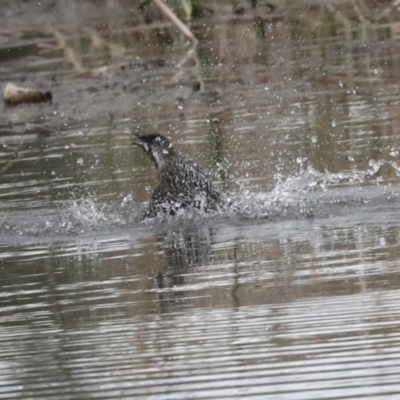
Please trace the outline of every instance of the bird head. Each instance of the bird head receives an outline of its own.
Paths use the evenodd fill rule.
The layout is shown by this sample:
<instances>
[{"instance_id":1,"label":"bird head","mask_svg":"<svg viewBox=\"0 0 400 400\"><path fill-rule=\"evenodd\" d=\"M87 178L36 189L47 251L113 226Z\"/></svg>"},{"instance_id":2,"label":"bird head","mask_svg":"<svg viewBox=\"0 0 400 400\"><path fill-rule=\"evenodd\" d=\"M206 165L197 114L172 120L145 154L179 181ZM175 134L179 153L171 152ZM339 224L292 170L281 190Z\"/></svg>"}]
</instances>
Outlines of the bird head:
<instances>
[{"instance_id":1,"label":"bird head","mask_svg":"<svg viewBox=\"0 0 400 400\"><path fill-rule=\"evenodd\" d=\"M150 158L156 166L157 170L161 170L166 163L171 157L175 157L178 153L173 147L169 140L163 136L159 134L152 134L148 135L144 135L142 136L136 135L141 142L139 143L135 142L134 145L141 147L146 153Z\"/></svg>"}]
</instances>

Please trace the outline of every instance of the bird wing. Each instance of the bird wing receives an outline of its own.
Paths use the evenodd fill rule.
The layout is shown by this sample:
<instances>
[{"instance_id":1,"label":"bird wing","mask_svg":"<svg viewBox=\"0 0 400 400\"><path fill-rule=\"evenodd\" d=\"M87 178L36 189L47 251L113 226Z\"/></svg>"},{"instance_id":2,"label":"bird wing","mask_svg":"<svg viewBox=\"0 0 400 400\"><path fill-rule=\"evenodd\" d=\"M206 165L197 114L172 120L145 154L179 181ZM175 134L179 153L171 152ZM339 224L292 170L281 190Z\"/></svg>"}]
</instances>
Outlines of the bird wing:
<instances>
[{"instance_id":1,"label":"bird wing","mask_svg":"<svg viewBox=\"0 0 400 400\"><path fill-rule=\"evenodd\" d=\"M191 160L181 158L171 161L168 165L164 167L161 173L161 180L153 194L149 206L148 215L152 216L156 215L159 211L170 211L189 206L199 208L213 208L220 202L220 195L218 191L212 183L207 177L203 169Z\"/></svg>"},{"instance_id":2,"label":"bird wing","mask_svg":"<svg viewBox=\"0 0 400 400\"><path fill-rule=\"evenodd\" d=\"M171 184L178 189L178 192L190 201L191 198L192 202L194 198L204 196L209 201L219 201L220 196L218 191L209 179L203 169L199 165L188 159L183 159L179 162L175 162L175 169L179 172L173 175Z\"/></svg>"}]
</instances>

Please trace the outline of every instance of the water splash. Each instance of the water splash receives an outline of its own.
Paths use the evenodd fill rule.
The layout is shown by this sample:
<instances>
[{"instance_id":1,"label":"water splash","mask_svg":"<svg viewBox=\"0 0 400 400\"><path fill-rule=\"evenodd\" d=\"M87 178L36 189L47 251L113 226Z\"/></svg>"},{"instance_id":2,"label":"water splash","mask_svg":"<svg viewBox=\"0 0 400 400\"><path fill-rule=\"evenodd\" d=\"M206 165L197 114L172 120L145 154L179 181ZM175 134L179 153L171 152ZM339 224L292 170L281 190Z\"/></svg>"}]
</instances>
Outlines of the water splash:
<instances>
[{"instance_id":1,"label":"water splash","mask_svg":"<svg viewBox=\"0 0 400 400\"><path fill-rule=\"evenodd\" d=\"M125 197L121 202L107 203L99 201L94 197L70 201L69 203L63 203L63 208L61 213L59 208L43 213L43 210L38 210L36 214L30 210L29 212L8 213L0 223L0 236L5 238L19 236L44 237L49 235L49 239L54 240L68 236L74 236L92 232L109 231L116 228L127 227L133 227L139 223L142 212L141 208L133 200L129 202Z\"/></svg>"},{"instance_id":2,"label":"water splash","mask_svg":"<svg viewBox=\"0 0 400 400\"><path fill-rule=\"evenodd\" d=\"M136 224L142 219L143 211L143 207L134 199L132 195L127 195L120 202L112 203L101 203L95 198L83 198L79 201L75 200L72 202L67 214L68 220L73 220L81 229L88 230L108 229L111 227L132 226Z\"/></svg>"},{"instance_id":3,"label":"water splash","mask_svg":"<svg viewBox=\"0 0 400 400\"><path fill-rule=\"evenodd\" d=\"M238 214L244 218L256 219L265 218L297 218L313 216L316 208L326 208L340 203L341 205L362 204L369 202L373 198L380 198L384 201L393 200L393 196L398 197L394 187L389 193L386 186L382 186L377 192L369 186L381 185L383 179L379 172L383 166L389 166L393 168L397 176L400 176L400 167L395 161L380 160L376 161L371 159L366 170L359 170L355 168L349 171L334 173L327 171L321 172L310 166L296 175L287 177L276 176L276 184L272 191L256 193L244 190L231 194L231 198L238 210ZM359 191L364 187L364 192Z\"/></svg>"},{"instance_id":4,"label":"water splash","mask_svg":"<svg viewBox=\"0 0 400 400\"><path fill-rule=\"evenodd\" d=\"M104 205L100 206L94 200L90 199L83 199L82 201L78 201L74 200L71 207L72 217L76 219L79 222L86 226L93 227L98 226L107 221L104 210Z\"/></svg>"},{"instance_id":5,"label":"water splash","mask_svg":"<svg viewBox=\"0 0 400 400\"><path fill-rule=\"evenodd\" d=\"M62 204L62 213L59 208L44 214L42 210L38 210L38 214L20 212L5 215L0 224L0 234L5 237L29 235L34 236L63 236L80 235L92 232L105 232L120 228L129 229L142 225L165 223L169 224L194 221L241 220L276 219L295 219L326 215L339 215L343 209L368 204L375 204L380 207L387 205L400 197L398 186L382 185L382 166L393 168L396 176L400 176L400 166L393 161L379 160L370 160L366 170L355 169L334 173L327 171L322 172L310 166L296 175L286 177L277 175L275 187L270 192L254 192L242 189L226 194L227 205L216 212L207 214L196 209L180 210L176 216L159 217L142 221L146 204L139 204L132 194L111 202L101 201L94 196L77 200Z\"/></svg>"}]
</instances>

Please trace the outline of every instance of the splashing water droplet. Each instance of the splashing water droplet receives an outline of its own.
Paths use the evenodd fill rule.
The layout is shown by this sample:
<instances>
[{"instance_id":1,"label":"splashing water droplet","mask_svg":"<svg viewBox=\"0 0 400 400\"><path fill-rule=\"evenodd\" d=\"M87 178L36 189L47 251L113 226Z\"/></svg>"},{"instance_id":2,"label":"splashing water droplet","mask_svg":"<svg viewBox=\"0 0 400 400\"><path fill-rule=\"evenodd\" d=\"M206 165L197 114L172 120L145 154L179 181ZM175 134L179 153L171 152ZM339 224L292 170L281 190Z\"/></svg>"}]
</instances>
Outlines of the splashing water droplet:
<instances>
[{"instance_id":1,"label":"splashing water droplet","mask_svg":"<svg viewBox=\"0 0 400 400\"><path fill-rule=\"evenodd\" d=\"M121 202L121 207L124 207L131 202L132 202L133 198L132 194L130 194L128 195L123 198L122 204Z\"/></svg>"}]
</instances>

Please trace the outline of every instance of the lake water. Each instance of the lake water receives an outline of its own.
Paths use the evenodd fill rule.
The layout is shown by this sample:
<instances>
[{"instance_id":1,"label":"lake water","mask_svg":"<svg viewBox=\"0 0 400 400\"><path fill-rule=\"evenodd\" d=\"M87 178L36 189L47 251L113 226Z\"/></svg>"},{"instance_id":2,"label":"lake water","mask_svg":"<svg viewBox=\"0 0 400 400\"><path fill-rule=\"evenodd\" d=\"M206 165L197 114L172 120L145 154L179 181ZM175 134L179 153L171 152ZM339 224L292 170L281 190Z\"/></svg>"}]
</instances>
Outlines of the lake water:
<instances>
[{"instance_id":1,"label":"lake water","mask_svg":"<svg viewBox=\"0 0 400 400\"><path fill-rule=\"evenodd\" d=\"M0 81L53 91L53 103L7 107L0 111L0 399L311 399L397 399L400 395L400 57L399 22L384 20L355 22L348 8L318 6L290 8L255 18L249 15L203 20L192 27L200 41L196 54L187 54L188 43L166 23L137 28L103 16L102 23L83 23L84 17L69 5L66 16L76 13L70 25L55 20L51 10L41 15L37 5L25 1L6 10L11 16L0 33ZM165 134L181 151L202 165L238 208L219 215L184 215L174 219L141 221L141 216L158 180L152 164L132 143L135 134L155 133Z\"/></svg>"}]
</instances>

